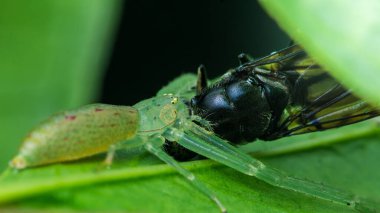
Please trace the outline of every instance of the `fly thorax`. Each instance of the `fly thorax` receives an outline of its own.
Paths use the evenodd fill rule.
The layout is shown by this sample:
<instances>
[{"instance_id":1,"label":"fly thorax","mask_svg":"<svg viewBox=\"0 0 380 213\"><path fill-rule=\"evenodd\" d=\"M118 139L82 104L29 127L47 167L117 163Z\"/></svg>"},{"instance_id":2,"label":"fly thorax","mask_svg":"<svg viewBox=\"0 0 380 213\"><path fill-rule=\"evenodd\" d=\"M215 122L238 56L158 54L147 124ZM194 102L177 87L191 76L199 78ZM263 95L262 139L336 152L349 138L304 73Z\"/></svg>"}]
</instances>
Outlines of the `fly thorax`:
<instances>
[{"instance_id":1,"label":"fly thorax","mask_svg":"<svg viewBox=\"0 0 380 213\"><path fill-rule=\"evenodd\" d=\"M248 142L254 140L264 134L269 125L272 115L271 110L266 97L264 88L250 79L246 80L241 80L233 81L214 86L208 89L201 94L195 97L191 101L191 108L193 112L211 123L215 133L228 140L234 143Z\"/></svg>"}]
</instances>

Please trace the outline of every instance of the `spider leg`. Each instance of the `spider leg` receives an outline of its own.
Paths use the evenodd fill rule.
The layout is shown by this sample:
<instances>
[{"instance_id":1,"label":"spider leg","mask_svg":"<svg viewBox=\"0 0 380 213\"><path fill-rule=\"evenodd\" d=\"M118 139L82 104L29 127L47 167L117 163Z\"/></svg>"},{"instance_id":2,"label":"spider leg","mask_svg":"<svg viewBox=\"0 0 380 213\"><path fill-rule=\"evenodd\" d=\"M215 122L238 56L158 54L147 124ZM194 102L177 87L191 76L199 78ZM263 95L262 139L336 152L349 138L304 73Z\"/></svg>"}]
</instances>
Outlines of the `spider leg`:
<instances>
[{"instance_id":1,"label":"spider leg","mask_svg":"<svg viewBox=\"0 0 380 213\"><path fill-rule=\"evenodd\" d=\"M115 145L111 145L108 150L107 153L106 157L103 162L103 163L107 168L111 166L115 155L116 150L116 146Z\"/></svg>"},{"instance_id":2,"label":"spider leg","mask_svg":"<svg viewBox=\"0 0 380 213\"><path fill-rule=\"evenodd\" d=\"M117 143L109 146L107 153L102 165L108 168L112 165L115 154L117 150L124 149L129 149L134 147L141 146L145 144L145 142L142 138L138 137L135 137L135 138Z\"/></svg>"},{"instance_id":3,"label":"spider leg","mask_svg":"<svg viewBox=\"0 0 380 213\"><path fill-rule=\"evenodd\" d=\"M226 209L221 202L215 195L212 191L211 191L200 181L195 177L193 173L189 171L184 168L174 159L169 155L163 151L162 146L165 140L164 139L164 138L159 137L155 136L148 139L150 140L144 145L145 149L153 154L163 161L171 166L178 172L182 175L194 186L200 191L212 200L219 208L222 213L226 213L227 211Z\"/></svg>"},{"instance_id":4,"label":"spider leg","mask_svg":"<svg viewBox=\"0 0 380 213\"><path fill-rule=\"evenodd\" d=\"M191 122L184 121L182 124L179 124L183 130L172 128L168 129L164 134L164 137L177 142L181 145L190 150L211 159L226 165L245 174L256 177L274 186L306 194L310 196L316 197L343 205L349 206L359 211L366 212L371 211L356 199L352 195L333 188L328 187L324 185L289 176L285 173L267 166L260 161L239 150L239 149L231 145L226 141L220 138Z\"/></svg>"}]
</instances>

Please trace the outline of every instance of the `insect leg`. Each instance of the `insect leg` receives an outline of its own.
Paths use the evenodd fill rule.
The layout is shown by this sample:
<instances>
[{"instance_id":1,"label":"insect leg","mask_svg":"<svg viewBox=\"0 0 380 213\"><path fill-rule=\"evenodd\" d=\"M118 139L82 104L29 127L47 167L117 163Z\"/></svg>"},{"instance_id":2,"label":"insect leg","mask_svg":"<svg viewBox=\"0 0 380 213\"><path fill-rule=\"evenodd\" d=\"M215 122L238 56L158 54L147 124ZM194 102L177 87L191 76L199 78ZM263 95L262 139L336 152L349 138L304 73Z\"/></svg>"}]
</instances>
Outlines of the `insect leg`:
<instances>
[{"instance_id":1,"label":"insect leg","mask_svg":"<svg viewBox=\"0 0 380 213\"><path fill-rule=\"evenodd\" d=\"M240 65L244 64L248 62L253 61L253 58L250 56L244 53L242 53L238 55L238 58Z\"/></svg>"},{"instance_id":2,"label":"insect leg","mask_svg":"<svg viewBox=\"0 0 380 213\"><path fill-rule=\"evenodd\" d=\"M226 208L223 205L220 201L214 194L213 192L208 189L205 185L194 176L194 174L184 168L174 159L169 155L162 150L162 146L164 142L164 139L159 137L153 137L144 145L145 149L153 154L166 163L173 167L200 191L212 200L219 208L223 213L227 212Z\"/></svg>"},{"instance_id":3,"label":"insect leg","mask_svg":"<svg viewBox=\"0 0 380 213\"><path fill-rule=\"evenodd\" d=\"M226 141L220 138L198 126L189 122L186 124L182 124L185 131L180 131L176 129L172 128L165 132L164 136L171 140L176 141L183 146L188 149L199 154L219 162L250 176L254 176L272 185L286 189L291 190L334 202L340 204L350 206L360 211L368 212L370 210L349 194L320 184L289 176L281 171L271 168L267 166L258 160L241 151L237 148L231 145Z\"/></svg>"},{"instance_id":4,"label":"insect leg","mask_svg":"<svg viewBox=\"0 0 380 213\"><path fill-rule=\"evenodd\" d=\"M288 47L290 47L294 45L295 45L295 43L293 39L291 39L288 43Z\"/></svg>"},{"instance_id":5,"label":"insect leg","mask_svg":"<svg viewBox=\"0 0 380 213\"><path fill-rule=\"evenodd\" d=\"M204 65L200 65L198 68L197 72L197 76L196 93L197 95L201 93L203 89L207 87L207 81L206 70Z\"/></svg>"}]
</instances>

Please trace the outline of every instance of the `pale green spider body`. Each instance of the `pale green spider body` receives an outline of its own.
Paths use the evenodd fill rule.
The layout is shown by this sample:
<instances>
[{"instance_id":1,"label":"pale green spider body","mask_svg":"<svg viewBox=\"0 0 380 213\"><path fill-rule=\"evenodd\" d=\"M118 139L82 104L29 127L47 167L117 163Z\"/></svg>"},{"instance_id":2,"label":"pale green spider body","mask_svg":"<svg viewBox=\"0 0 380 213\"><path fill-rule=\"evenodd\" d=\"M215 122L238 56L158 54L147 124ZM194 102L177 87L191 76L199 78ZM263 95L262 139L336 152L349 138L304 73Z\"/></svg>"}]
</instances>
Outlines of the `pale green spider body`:
<instances>
[{"instance_id":1,"label":"pale green spider body","mask_svg":"<svg viewBox=\"0 0 380 213\"><path fill-rule=\"evenodd\" d=\"M118 141L129 139L135 136L137 129L138 111L132 107L120 106L113 106L101 104L93 104L74 110L63 112L55 115L43 123L34 130L25 138L19 153L11 162L11 166L20 169L27 167L35 166L65 161L74 160L99 153L107 151L111 145Z\"/></svg>"},{"instance_id":2,"label":"pale green spider body","mask_svg":"<svg viewBox=\"0 0 380 213\"><path fill-rule=\"evenodd\" d=\"M19 153L10 163L11 167L19 169L53 163L74 160L100 153L108 151L113 146L119 146L119 142L126 141L125 145L130 146L129 140L141 141L135 138L142 138L149 137L154 134L160 134L169 126L174 123L177 117L185 117L186 106L182 102L178 103L178 98L171 95L160 95L160 96L142 101L133 107L127 106L120 106L101 104L94 104L85 106L78 109L58 113L42 123L29 134L24 140Z\"/></svg>"},{"instance_id":3,"label":"pale green spider body","mask_svg":"<svg viewBox=\"0 0 380 213\"><path fill-rule=\"evenodd\" d=\"M141 146L159 158L173 167L200 191L210 198L219 208L221 212L227 212L221 201L189 171L184 168L162 149L165 139L179 144L187 149L228 166L247 175L254 176L272 185L306 194L310 196L321 198L336 203L349 206L360 211L369 211L359 201L349 194L315 183L291 177L282 172L269 167L233 146L229 142L218 137L212 132L205 129L195 123L200 123L207 127L207 121L190 115L187 105L183 101L194 95L192 89L196 84L196 78L192 75L184 75L160 91L156 97L142 101L132 107L98 104L83 107L77 110L64 112L53 117L38 127L27 137L18 155L11 161L10 166L17 169L77 159L103 152L108 152L106 163L110 165L115 150Z\"/></svg>"}]
</instances>

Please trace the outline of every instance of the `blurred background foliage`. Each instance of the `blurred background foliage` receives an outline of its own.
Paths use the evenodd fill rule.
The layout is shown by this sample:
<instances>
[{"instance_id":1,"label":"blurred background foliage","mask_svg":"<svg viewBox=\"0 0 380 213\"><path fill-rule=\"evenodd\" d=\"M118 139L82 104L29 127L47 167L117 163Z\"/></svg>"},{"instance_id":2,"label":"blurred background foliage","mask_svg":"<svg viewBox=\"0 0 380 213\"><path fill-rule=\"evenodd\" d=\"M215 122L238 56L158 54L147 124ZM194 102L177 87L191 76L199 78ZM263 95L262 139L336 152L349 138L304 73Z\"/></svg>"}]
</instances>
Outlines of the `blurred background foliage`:
<instances>
[{"instance_id":1,"label":"blurred background foliage","mask_svg":"<svg viewBox=\"0 0 380 213\"><path fill-rule=\"evenodd\" d=\"M380 2L376 0L368 0L351 2L348 4L343 0L329 1L331 0L307 1L298 0L292 1L260 0L261 4L266 10L286 32L306 50L310 56L311 56L345 86L351 89L355 94L368 101L378 106L380 105L380 97L378 92L380 89L380 60L378 60L380 41L380 19L377 12L380 11Z\"/></svg>"},{"instance_id":2,"label":"blurred background foliage","mask_svg":"<svg viewBox=\"0 0 380 213\"><path fill-rule=\"evenodd\" d=\"M164 85L182 73L195 71L199 64L205 64L210 77L215 77L238 64L237 55L242 52L250 53L255 57L259 57L286 46L289 39L255 1L188 1L184 2L172 1L132 0L128 1L114 0L73 0L63 1L55 0L23 1L3 0L0 4L0 159L0 169L4 168L11 157L16 153L22 139L36 124L55 112L93 102L129 105L152 96Z\"/></svg>"},{"instance_id":3,"label":"blurred background foliage","mask_svg":"<svg viewBox=\"0 0 380 213\"><path fill-rule=\"evenodd\" d=\"M5 168L8 161L15 154L22 139L31 128L54 112L93 102L130 105L152 96L171 80L186 72L195 72L199 64L206 65L210 79L220 75L230 68L237 66L237 54L244 52L259 57L287 46L290 40L277 25L255 1L227 0L193 1L107 0L54 0L26 1L2 0L0 6L0 169ZM292 1L260 0L264 7L288 33L305 47L310 54L344 83L357 89L359 95L373 101L380 100L378 95L380 62L377 58L377 52L380 42L380 21L377 17L380 3L374 0L368 0L347 4L344 0ZM43 186L49 179L57 188L55 192L30 200L21 200L27 206L46 206L66 208L65 204L81 209L111 208L154 209L168 205L182 210L184 205L198 209L209 209L209 203L201 200L195 202L199 195L178 175L158 176L137 181L116 182L61 190L59 175L64 174L75 179L75 170L82 177L93 172L92 168L88 171L85 160L80 163L56 165L29 170L23 176L12 173L8 178L13 185L7 190L12 194L14 187L24 190L23 185L17 183L17 178L26 178L21 182L29 187ZM345 189L359 195L379 200L379 186L377 164L379 154L378 131L377 124L370 126L368 122L331 131L286 138L282 140L286 146L292 141L307 142L340 141L344 143L298 153L263 159L265 163L300 177L305 177ZM199 172L222 198L237 209L246 210L247 206L265 211L282 212L286 209L293 213L296 208L300 212L338 212L331 203L276 188L227 168L212 171L209 167ZM282 146L280 141L275 143L254 143L254 147L261 149L266 147L274 153ZM174 202L162 202L162 192ZM110 199L97 202L100 196ZM154 161L164 168L169 168L158 161ZM204 161L188 162L201 165ZM361 135L359 127L363 127L365 131ZM30 177L40 184L35 186ZM123 163L119 166L129 172ZM97 166L99 161L94 161L92 166ZM187 205L190 201L194 201L192 206ZM350 209L340 206L349 213ZM137 163L126 159L127 163ZM257 198L260 202L251 202ZM128 186L134 189L125 190Z\"/></svg>"},{"instance_id":4,"label":"blurred background foliage","mask_svg":"<svg viewBox=\"0 0 380 213\"><path fill-rule=\"evenodd\" d=\"M23 1L3 0L0 4L0 129L0 168L4 168L9 160L16 152L22 139L32 127L49 115L57 111L78 106L94 101L98 95L103 73L106 67L111 45L114 37L115 28L121 11L121 1L117 0L104 1L100 0L78 0L61 1L57 0Z\"/></svg>"}]
</instances>

